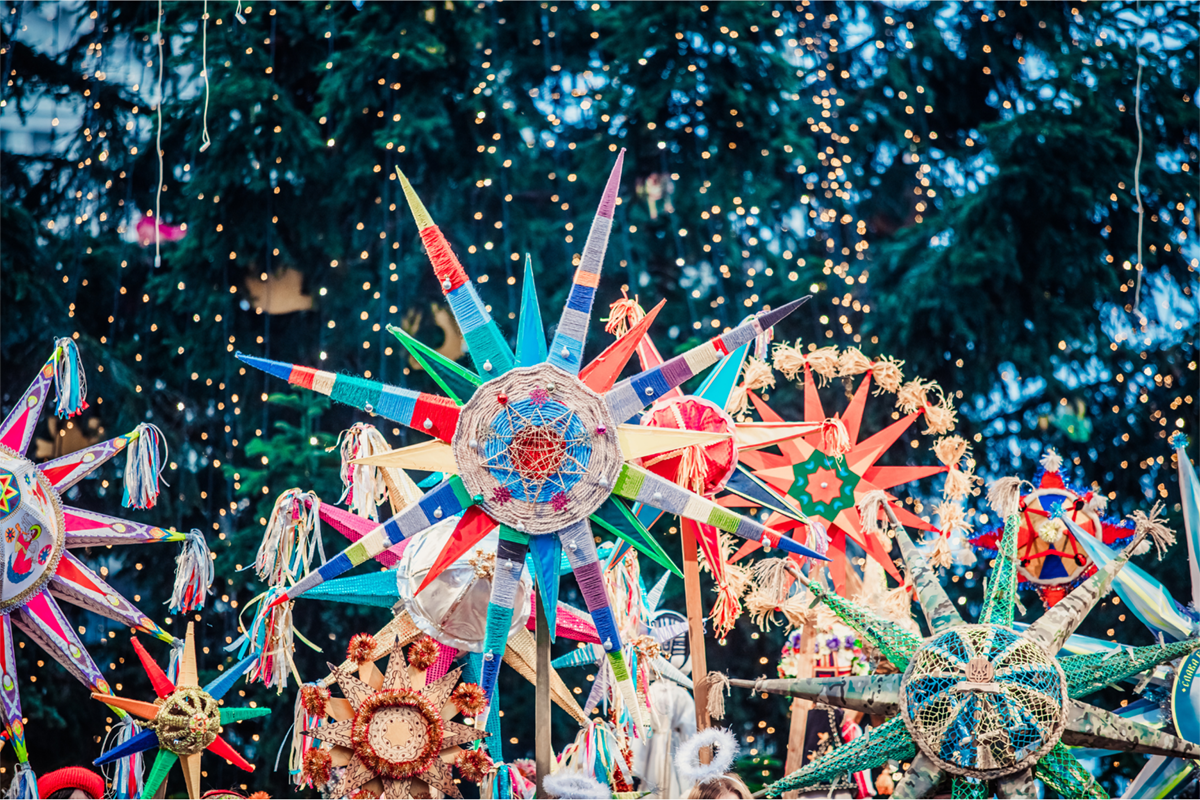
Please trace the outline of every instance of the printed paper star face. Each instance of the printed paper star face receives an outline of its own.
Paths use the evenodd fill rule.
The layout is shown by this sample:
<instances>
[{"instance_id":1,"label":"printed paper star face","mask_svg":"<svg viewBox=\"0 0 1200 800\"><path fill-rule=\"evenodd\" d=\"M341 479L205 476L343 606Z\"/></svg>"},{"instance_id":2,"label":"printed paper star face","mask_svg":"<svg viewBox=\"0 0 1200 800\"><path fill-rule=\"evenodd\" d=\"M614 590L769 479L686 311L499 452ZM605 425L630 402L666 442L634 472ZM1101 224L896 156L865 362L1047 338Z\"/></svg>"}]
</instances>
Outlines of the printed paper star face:
<instances>
[{"instance_id":1,"label":"printed paper star face","mask_svg":"<svg viewBox=\"0 0 1200 800\"><path fill-rule=\"evenodd\" d=\"M0 588L0 711L20 762L27 760L12 629L12 622L78 680L94 691L108 695L111 689L61 609L59 599L77 605L169 643L175 639L70 552L72 548L185 540L185 535L64 505L62 495L142 435L141 429L35 466L25 455L53 382L58 384L60 414L71 415L83 409L81 382L71 382L80 371L74 342L60 338L51 357L0 426L0 554L2 558Z\"/></svg>"},{"instance_id":2,"label":"printed paper star face","mask_svg":"<svg viewBox=\"0 0 1200 800\"><path fill-rule=\"evenodd\" d=\"M466 401L410 391L362 379L240 355L241 360L280 377L435 436L436 440L365 459L361 463L444 472L451 477L296 585L276 602L286 602L449 516L464 515L446 544L447 564L499 525L500 531L481 684L487 697L491 698L513 611L515 588L531 548L548 617L554 619L559 559L565 550L629 709L638 707L600 569L590 522L601 504L634 501L705 523L718 529L802 555L823 558L794 541L649 472L635 462L641 457L724 438L725 434L659 430L624 423L687 380L756 338L802 303L803 299L761 314L683 354L622 381L615 381L637 342L620 340L586 367L581 359L619 188L622 153L611 174L577 268L553 340L547 348L531 267L527 264L516 352L510 347L450 247L403 175L399 176L443 292L460 326L479 374L448 361L390 328L414 354L419 353L441 386L474 386ZM636 546L659 558L643 529Z\"/></svg>"},{"instance_id":3,"label":"printed paper star face","mask_svg":"<svg viewBox=\"0 0 1200 800\"><path fill-rule=\"evenodd\" d=\"M351 796L363 788L377 796L396 797L427 796L430 787L453 799L462 797L450 768L463 748L489 735L485 732L450 719L456 712L457 691L473 686L459 683L461 667L427 684L425 670L411 667L405 658L400 639L395 639L384 673L370 659L361 663L357 675L343 667L330 665L331 675L323 684L336 684L345 696L327 702L327 711L335 719L319 723L310 735L332 747L332 765L347 767L337 790L340 796Z\"/></svg>"},{"instance_id":4,"label":"printed paper star face","mask_svg":"<svg viewBox=\"0 0 1200 800\"><path fill-rule=\"evenodd\" d=\"M1070 747L1091 747L1186 758L1200 757L1200 746L1078 700L1104 687L1197 650L1200 639L1139 648L1127 647L1059 658L1059 652L1128 561L1131 549L1149 533L1150 525L1136 533L1130 548L1089 578L1039 620L1018 632L1013 625L1017 583L1016 543L1019 515L1008 517L984 607L976 624L966 623L938 581L937 574L901 527L893 529L933 635L923 640L897 624L806 579L808 590L884 655L903 674L768 681L731 681L734 685L826 702L840 707L890 717L882 725L816 759L766 789L768 798L831 780L847 772L881 767L891 760L912 762L904 778L895 788L894 797L934 797L943 781L949 781L953 798L1037 797L1036 777L1064 797L1107 797L1104 791L1071 753Z\"/></svg>"}]
</instances>

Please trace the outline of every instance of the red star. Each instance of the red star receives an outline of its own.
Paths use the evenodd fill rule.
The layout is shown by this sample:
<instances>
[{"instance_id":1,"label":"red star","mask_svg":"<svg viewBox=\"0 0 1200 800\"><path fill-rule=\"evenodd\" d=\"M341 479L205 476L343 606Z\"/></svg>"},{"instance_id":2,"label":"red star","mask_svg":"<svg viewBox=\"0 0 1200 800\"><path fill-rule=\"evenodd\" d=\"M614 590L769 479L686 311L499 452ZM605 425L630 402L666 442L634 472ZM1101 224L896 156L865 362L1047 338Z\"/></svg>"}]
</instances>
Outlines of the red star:
<instances>
[{"instance_id":1,"label":"red star","mask_svg":"<svg viewBox=\"0 0 1200 800\"><path fill-rule=\"evenodd\" d=\"M813 501L817 503L828 503L841 494L842 481L835 471L823 467L813 471L806 488Z\"/></svg>"}]
</instances>

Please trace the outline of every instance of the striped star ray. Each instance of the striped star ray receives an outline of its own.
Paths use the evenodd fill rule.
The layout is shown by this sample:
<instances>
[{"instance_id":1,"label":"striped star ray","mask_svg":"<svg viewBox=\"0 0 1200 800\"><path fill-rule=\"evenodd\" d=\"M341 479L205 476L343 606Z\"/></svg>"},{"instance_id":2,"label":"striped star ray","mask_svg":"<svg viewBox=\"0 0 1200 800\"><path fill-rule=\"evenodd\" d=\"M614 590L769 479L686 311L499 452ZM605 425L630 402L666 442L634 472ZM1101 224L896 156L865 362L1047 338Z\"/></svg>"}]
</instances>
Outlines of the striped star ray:
<instances>
[{"instance_id":1,"label":"striped star ray","mask_svg":"<svg viewBox=\"0 0 1200 800\"><path fill-rule=\"evenodd\" d=\"M498 325L490 314L452 249L402 171L397 167L397 173L426 251L445 297L464 337L469 352L479 374L487 381L511 370L515 364L515 357Z\"/></svg>"},{"instance_id":2,"label":"striped star ray","mask_svg":"<svg viewBox=\"0 0 1200 800\"><path fill-rule=\"evenodd\" d=\"M747 344L790 314L811 296L806 296L773 310L760 312L748 321L722 334L712 337L709 341L663 363L616 383L604 397L614 419L621 423L628 420L647 406L665 395L671 390L718 362L726 355Z\"/></svg>"},{"instance_id":3,"label":"striped star ray","mask_svg":"<svg viewBox=\"0 0 1200 800\"><path fill-rule=\"evenodd\" d=\"M595 294L599 281L617 201L625 149L622 148L611 171L579 261L548 355L548 363L574 376L581 372L582 360Z\"/></svg>"},{"instance_id":4,"label":"striped star ray","mask_svg":"<svg viewBox=\"0 0 1200 800\"><path fill-rule=\"evenodd\" d=\"M417 501L404 509L300 580L285 593L278 596L272 606L293 600L315 587L375 557L392 546L425 530L440 520L462 513L465 509L476 504L476 500L468 494L460 478L453 476L434 487Z\"/></svg>"},{"instance_id":5,"label":"striped star ray","mask_svg":"<svg viewBox=\"0 0 1200 800\"><path fill-rule=\"evenodd\" d=\"M452 399L438 395L404 389L376 381L243 354L239 351L234 355L241 361L264 372L285 380L290 384L315 391L336 401L380 416L447 442L451 440L457 425L460 410Z\"/></svg>"}]
</instances>

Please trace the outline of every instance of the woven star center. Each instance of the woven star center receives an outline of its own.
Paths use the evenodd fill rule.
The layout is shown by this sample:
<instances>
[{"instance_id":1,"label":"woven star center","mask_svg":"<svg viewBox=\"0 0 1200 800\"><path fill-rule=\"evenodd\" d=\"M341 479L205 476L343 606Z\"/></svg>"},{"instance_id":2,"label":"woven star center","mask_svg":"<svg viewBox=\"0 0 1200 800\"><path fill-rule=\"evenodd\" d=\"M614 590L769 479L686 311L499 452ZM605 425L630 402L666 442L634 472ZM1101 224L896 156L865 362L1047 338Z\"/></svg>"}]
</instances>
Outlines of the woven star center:
<instances>
[{"instance_id":1,"label":"woven star center","mask_svg":"<svg viewBox=\"0 0 1200 800\"><path fill-rule=\"evenodd\" d=\"M554 428L546 426L524 428L515 434L508 449L509 457L514 467L523 478L540 482L560 467L565 454L565 441L562 432Z\"/></svg>"}]
</instances>

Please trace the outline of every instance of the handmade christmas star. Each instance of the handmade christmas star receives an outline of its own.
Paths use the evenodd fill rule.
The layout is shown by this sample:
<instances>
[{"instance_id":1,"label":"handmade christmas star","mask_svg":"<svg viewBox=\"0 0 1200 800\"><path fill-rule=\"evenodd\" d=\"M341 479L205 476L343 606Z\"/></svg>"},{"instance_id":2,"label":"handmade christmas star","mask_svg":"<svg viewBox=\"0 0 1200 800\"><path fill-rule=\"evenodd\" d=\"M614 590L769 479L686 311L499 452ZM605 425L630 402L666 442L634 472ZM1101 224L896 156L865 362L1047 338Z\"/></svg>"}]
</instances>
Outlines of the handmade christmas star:
<instances>
[{"instance_id":1,"label":"handmade christmas star","mask_svg":"<svg viewBox=\"0 0 1200 800\"><path fill-rule=\"evenodd\" d=\"M1088 550L1073 533L1072 527L1078 527L1110 547L1119 548L1126 544L1133 533L1131 525L1103 515L1107 499L1098 491L1075 488L1061 471L1062 459L1052 448L1040 460L1040 469L1028 491L1021 498L1021 525L1018 533L1019 585L1035 588L1046 607L1054 605L1076 585L1095 571L1096 567ZM1002 521L969 540L982 557L994 558L1004 521Z\"/></svg>"},{"instance_id":2,"label":"handmade christmas star","mask_svg":"<svg viewBox=\"0 0 1200 800\"><path fill-rule=\"evenodd\" d=\"M157 696L157 701L150 703L93 692L92 697L148 721L140 733L100 756L94 763L98 766L157 747L158 753L143 788L143 796L153 797L175 763L179 762L183 772L189 798L200 798L201 754L207 750L248 772L255 769L220 735L224 725L269 714L270 708L222 708L218 704L251 664L253 657L242 660L203 688L199 687L193 622L189 622L177 677L173 683L134 636L132 642Z\"/></svg>"},{"instance_id":3,"label":"handmade christmas star","mask_svg":"<svg viewBox=\"0 0 1200 800\"><path fill-rule=\"evenodd\" d=\"M406 660L401 637L394 638L390 649L381 648L372 637L361 634L350 641L357 671L330 664L331 675L307 696L325 700L320 723L306 733L332 748L328 756L317 755L325 750L311 750L306 757L308 773L319 786L332 778L332 766L347 767L336 788L340 796L351 796L364 787L375 796L397 798L428 795L429 788L453 798L462 797L449 767L456 762L468 780L481 781L491 763L482 751L462 749L486 737L488 733L450 719L456 712L475 714L483 704L482 691L476 684L460 683L462 666L428 682L426 672L434 660L431 640L425 636L413 642ZM380 672L374 662L390 651L386 672ZM345 698L330 698L326 687L337 684Z\"/></svg>"},{"instance_id":4,"label":"handmade christmas star","mask_svg":"<svg viewBox=\"0 0 1200 800\"><path fill-rule=\"evenodd\" d=\"M68 418L86 409L86 383L74 340L63 338L56 341L54 352L0 426L0 526L3 530L3 578L0 589L0 710L19 764L28 763L12 630L13 623L80 682L106 697L112 691L57 601L70 602L172 644L176 640L69 551L76 548L186 541L188 535L78 509L64 504L63 495L127 446L137 443L130 455L133 465L126 470L126 498L139 508L152 506L157 492L158 432L145 423L129 433L37 465L25 456L53 382L58 392L57 414Z\"/></svg>"},{"instance_id":5,"label":"handmade christmas star","mask_svg":"<svg viewBox=\"0 0 1200 800\"><path fill-rule=\"evenodd\" d=\"M876 521L861 518L858 507L871 492L888 492L895 487L940 473L948 473L944 493L949 507L969 493L976 479L959 465L967 448L961 437L946 436L933 446L942 466L884 466L878 462L923 414L929 435L947 434L954 428L954 415L935 384L917 379L902 384L901 361L885 356L872 361L854 347L840 353L832 346L803 352L796 344L775 347L774 365L788 377L802 379L805 423L818 423L827 418L813 373L825 379L862 377L845 410L838 415L849 441L840 442L823 432L779 444L780 455L760 450L741 454L739 467L727 485L730 492L741 497L721 501L730 507L757 506L773 512L766 520L771 527L786 531L815 520L828 530L830 571L836 591L846 592L846 541L848 537L899 580L889 553L890 546L872 533ZM862 436L864 413L870 396L895 392L898 420L872 435ZM752 391L747 391L748 399L764 422L782 422L782 418ZM920 530L936 530L931 524L899 505L894 509L904 523ZM755 548L749 543L733 556L733 562Z\"/></svg>"},{"instance_id":6,"label":"handmade christmas star","mask_svg":"<svg viewBox=\"0 0 1200 800\"><path fill-rule=\"evenodd\" d=\"M845 773L882 766L890 760L912 762L893 794L898 798L932 796L941 781L950 779L952 797L1038 797L1035 776L1064 797L1107 797L1104 791L1068 748L1082 746L1190 758L1200 757L1199 746L1077 699L1120 680L1196 650L1200 640L1059 658L1060 648L1112 584L1114 577L1130 558L1130 550L1147 536L1166 538L1167 531L1152 518L1139 525L1130 545L1113 563L1097 571L1022 633L1012 627L1017 585L1017 491L1014 485L1006 498L992 501L1007 521L992 580L977 624L966 623L940 584L936 572L899 525L893 528L932 634L924 640L863 607L831 593L816 581L806 581L808 590L881 652L902 674L781 681L739 682L761 691L775 691L891 718L877 728L817 759L765 789L769 798Z\"/></svg>"},{"instance_id":7,"label":"handmade christmas star","mask_svg":"<svg viewBox=\"0 0 1200 800\"><path fill-rule=\"evenodd\" d=\"M712 434L658 430L622 425L652 402L777 323L802 303L800 299L760 315L647 371L616 382L618 370L588 370L581 361L593 303L617 199L623 152L613 169L577 267L554 338L547 350L531 272L527 270L515 355L451 249L403 174L400 178L440 285L460 325L479 374L471 373L478 385L462 407L450 398L415 392L363 379L239 355L242 360L269 373L430 434L435 439L370 460L374 463L438 471L451 475L422 498L296 584L275 602L286 602L448 516L463 513L462 524L478 542L491 528L477 523L482 516L501 529L481 684L490 699L512 613L513 592L531 547L537 564L553 564L553 576L538 574L548 612L555 604L560 547L566 551L629 708L637 705L601 575L589 517L614 495L692 518L745 538L814 558L823 557L755 521L735 514L636 465L633 459L714 438ZM474 541L467 536L455 537L455 547L469 547Z\"/></svg>"}]
</instances>

